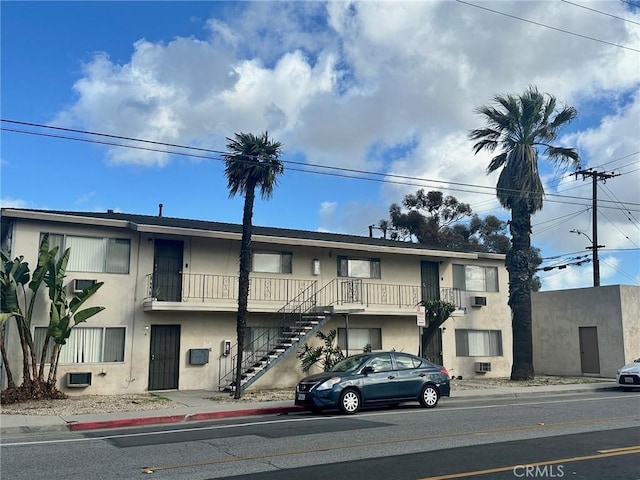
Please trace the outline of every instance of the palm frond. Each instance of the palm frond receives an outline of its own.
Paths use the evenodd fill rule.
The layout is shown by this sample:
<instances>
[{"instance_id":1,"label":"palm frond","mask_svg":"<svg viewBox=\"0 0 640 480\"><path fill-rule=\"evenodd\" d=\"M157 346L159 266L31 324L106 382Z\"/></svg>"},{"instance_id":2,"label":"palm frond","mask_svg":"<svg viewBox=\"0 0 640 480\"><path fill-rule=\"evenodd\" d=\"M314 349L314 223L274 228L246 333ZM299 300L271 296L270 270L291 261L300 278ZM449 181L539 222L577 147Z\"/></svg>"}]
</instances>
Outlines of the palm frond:
<instances>
[{"instance_id":1,"label":"palm frond","mask_svg":"<svg viewBox=\"0 0 640 480\"><path fill-rule=\"evenodd\" d=\"M246 194L248 187L258 186L263 198L270 198L277 184L278 176L285 170L279 158L281 154L282 143L270 140L268 132L265 132L259 136L249 133L235 133L234 138L227 137L227 147L230 153L221 154L225 164L225 175L228 181L229 194L231 198L239 193Z\"/></svg>"},{"instance_id":2,"label":"palm frond","mask_svg":"<svg viewBox=\"0 0 640 480\"><path fill-rule=\"evenodd\" d=\"M507 152L504 152L492 158L487 169L487 173L491 173L499 168L503 166L507 159Z\"/></svg>"},{"instance_id":3,"label":"palm frond","mask_svg":"<svg viewBox=\"0 0 640 480\"><path fill-rule=\"evenodd\" d=\"M549 124L549 128L553 129L555 131L566 124L570 123L574 119L576 118L578 114L576 109L572 107L565 106L562 111L559 112Z\"/></svg>"},{"instance_id":4,"label":"palm frond","mask_svg":"<svg viewBox=\"0 0 640 480\"><path fill-rule=\"evenodd\" d=\"M571 148L548 146L544 153L546 157L550 160L557 163L562 164L567 164L578 167L580 166L581 160L579 154L575 148Z\"/></svg>"},{"instance_id":5,"label":"palm frond","mask_svg":"<svg viewBox=\"0 0 640 480\"><path fill-rule=\"evenodd\" d=\"M479 129L473 130L469 135L470 140L477 140L483 138L495 140L499 139L502 133L494 129L486 128L484 129Z\"/></svg>"},{"instance_id":6,"label":"palm frond","mask_svg":"<svg viewBox=\"0 0 640 480\"><path fill-rule=\"evenodd\" d=\"M474 154L476 154L481 151L484 150L491 152L495 151L495 150L499 144L497 141L493 140L485 139L487 140L482 140L473 145Z\"/></svg>"}]
</instances>

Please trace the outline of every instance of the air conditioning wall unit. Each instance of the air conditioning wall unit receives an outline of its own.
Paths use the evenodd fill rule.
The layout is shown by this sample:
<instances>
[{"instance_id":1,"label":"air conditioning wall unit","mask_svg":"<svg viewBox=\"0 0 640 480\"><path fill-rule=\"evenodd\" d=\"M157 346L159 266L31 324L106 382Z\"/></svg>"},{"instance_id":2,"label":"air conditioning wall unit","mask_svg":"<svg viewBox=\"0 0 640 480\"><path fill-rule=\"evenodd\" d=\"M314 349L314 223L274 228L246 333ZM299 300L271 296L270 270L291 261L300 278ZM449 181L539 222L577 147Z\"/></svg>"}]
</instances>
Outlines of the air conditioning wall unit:
<instances>
[{"instance_id":1,"label":"air conditioning wall unit","mask_svg":"<svg viewBox=\"0 0 640 480\"><path fill-rule=\"evenodd\" d=\"M97 280L93 279L77 279L73 280L73 292L75 293L79 293L83 291L85 289L90 287L96 283L97 283Z\"/></svg>"},{"instance_id":2,"label":"air conditioning wall unit","mask_svg":"<svg viewBox=\"0 0 640 480\"><path fill-rule=\"evenodd\" d=\"M197 349L189 349L189 365L204 365L209 363L209 348L199 348Z\"/></svg>"},{"instance_id":3,"label":"air conditioning wall unit","mask_svg":"<svg viewBox=\"0 0 640 480\"><path fill-rule=\"evenodd\" d=\"M476 373L484 373L491 372L491 363L489 362L475 362L475 369Z\"/></svg>"},{"instance_id":4,"label":"air conditioning wall unit","mask_svg":"<svg viewBox=\"0 0 640 480\"><path fill-rule=\"evenodd\" d=\"M471 306L475 307L479 307L486 306L487 304L487 298L483 296L474 296L472 297L471 298Z\"/></svg>"},{"instance_id":5,"label":"air conditioning wall unit","mask_svg":"<svg viewBox=\"0 0 640 480\"><path fill-rule=\"evenodd\" d=\"M80 387L86 387L91 385L92 377L92 372L68 372L67 377L66 386L75 388Z\"/></svg>"}]
</instances>

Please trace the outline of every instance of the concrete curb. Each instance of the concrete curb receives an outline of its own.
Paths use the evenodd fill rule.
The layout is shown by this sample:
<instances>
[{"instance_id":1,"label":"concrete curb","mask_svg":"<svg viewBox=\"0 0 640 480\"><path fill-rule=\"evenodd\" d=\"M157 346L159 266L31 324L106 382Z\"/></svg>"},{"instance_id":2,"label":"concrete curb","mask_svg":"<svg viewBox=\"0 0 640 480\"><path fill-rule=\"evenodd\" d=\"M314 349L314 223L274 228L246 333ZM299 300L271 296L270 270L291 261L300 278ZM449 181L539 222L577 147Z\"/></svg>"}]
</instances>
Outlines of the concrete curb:
<instances>
[{"instance_id":1,"label":"concrete curb","mask_svg":"<svg viewBox=\"0 0 640 480\"><path fill-rule=\"evenodd\" d=\"M526 397L557 396L562 395L588 392L609 391L617 391L621 389L617 386L608 386L594 387L588 389L578 388L554 391L526 391L514 392L486 393L476 394L466 397L458 397L454 394L450 398L462 401L473 401L477 399L500 398L521 398ZM531 387L522 387L526 389Z\"/></svg>"},{"instance_id":2,"label":"concrete curb","mask_svg":"<svg viewBox=\"0 0 640 480\"><path fill-rule=\"evenodd\" d=\"M181 415L158 416L152 417L142 417L126 419L119 419L99 421L73 422L68 423L67 426L69 431L80 431L100 429L150 425L154 425L183 422L187 416L183 414Z\"/></svg>"},{"instance_id":3,"label":"concrete curb","mask_svg":"<svg viewBox=\"0 0 640 480\"><path fill-rule=\"evenodd\" d=\"M285 414L305 411L300 407L293 406L291 407L268 407L234 410L204 412L189 414L171 415L147 417L143 417L97 421L69 422L66 429L70 431L81 431L103 429L168 424L186 422L193 422L224 418L264 415L277 414Z\"/></svg>"},{"instance_id":4,"label":"concrete curb","mask_svg":"<svg viewBox=\"0 0 640 480\"><path fill-rule=\"evenodd\" d=\"M129 418L117 418L101 420L66 420L61 417L43 417L25 416L19 419L2 418L4 423L15 423L8 426L2 425L1 434L16 433L30 433L71 431L75 432L93 430L182 423L228 418L263 415L273 415L304 412L304 408L293 405L278 405L253 406L249 408L234 408L232 403L227 410L221 410L219 405L216 409L191 413L153 415L147 416L142 415ZM454 389L451 399L465 403L479 400L521 398L525 397L536 398L589 392L606 391L617 391L621 389L615 384L585 387L574 386L565 389L533 390L529 387L524 387L518 391L505 391L505 390L481 392L475 391L458 396Z\"/></svg>"},{"instance_id":5,"label":"concrete curb","mask_svg":"<svg viewBox=\"0 0 640 480\"><path fill-rule=\"evenodd\" d=\"M197 413L187 416L185 420L188 421L199 421L223 418L249 416L275 414L285 414L305 411L302 407L290 406L292 407L271 407L257 408L238 410L211 412Z\"/></svg>"}]
</instances>

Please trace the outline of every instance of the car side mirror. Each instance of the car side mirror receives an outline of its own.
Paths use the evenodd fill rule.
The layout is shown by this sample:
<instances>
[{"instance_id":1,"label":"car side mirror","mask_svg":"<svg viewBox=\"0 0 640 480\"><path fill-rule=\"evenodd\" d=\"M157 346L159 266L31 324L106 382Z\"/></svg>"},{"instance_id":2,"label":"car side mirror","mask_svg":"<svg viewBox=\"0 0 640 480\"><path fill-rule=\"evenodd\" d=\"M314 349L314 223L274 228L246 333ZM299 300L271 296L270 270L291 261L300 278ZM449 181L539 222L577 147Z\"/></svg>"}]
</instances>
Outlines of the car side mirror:
<instances>
[{"instance_id":1,"label":"car side mirror","mask_svg":"<svg viewBox=\"0 0 640 480\"><path fill-rule=\"evenodd\" d=\"M369 373L373 373L374 371L373 367L371 366L367 366L363 368L362 372L364 375L368 375Z\"/></svg>"}]
</instances>

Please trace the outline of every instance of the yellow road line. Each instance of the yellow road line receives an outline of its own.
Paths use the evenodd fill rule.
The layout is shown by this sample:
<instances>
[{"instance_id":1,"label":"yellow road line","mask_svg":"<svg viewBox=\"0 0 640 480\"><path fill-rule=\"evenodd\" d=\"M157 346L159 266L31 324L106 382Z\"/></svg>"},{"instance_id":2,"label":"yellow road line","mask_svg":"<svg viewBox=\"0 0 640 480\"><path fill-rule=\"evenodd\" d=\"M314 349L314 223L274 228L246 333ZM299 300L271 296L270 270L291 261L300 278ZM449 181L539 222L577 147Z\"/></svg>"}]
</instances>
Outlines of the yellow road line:
<instances>
[{"instance_id":1,"label":"yellow road line","mask_svg":"<svg viewBox=\"0 0 640 480\"><path fill-rule=\"evenodd\" d=\"M545 428L560 427L590 424L636 417L632 416L625 417L616 416L597 419L593 419L555 423L541 423L534 425L529 425L488 430L477 432L468 432L451 434L429 435L414 437L408 437L392 440L384 440L369 442L360 442L352 444L342 445L334 445L315 448L311 450L297 450L282 452L274 452L251 456L243 456L191 463L165 465L153 467L144 467L140 470L144 473L151 473L157 471L193 467L251 460L257 460L267 458L294 455L303 455L317 452L384 445L446 438L467 437L473 435L481 435L498 434L508 432L531 430Z\"/></svg>"},{"instance_id":2,"label":"yellow road line","mask_svg":"<svg viewBox=\"0 0 640 480\"><path fill-rule=\"evenodd\" d=\"M598 450L598 453L603 453L620 452L628 450L633 450L640 449L640 445L636 445L636 446L623 447L619 448L600 450Z\"/></svg>"},{"instance_id":3,"label":"yellow road line","mask_svg":"<svg viewBox=\"0 0 640 480\"><path fill-rule=\"evenodd\" d=\"M601 453L578 457L570 457L562 459L529 463L527 465L532 467L567 463L624 455L633 454L640 454L640 447L627 447L619 449L613 449L607 453ZM514 465L489 469L465 472L444 475L432 477L426 477L418 480L448 480L480 476L495 473L510 471L522 466L522 464Z\"/></svg>"}]
</instances>

